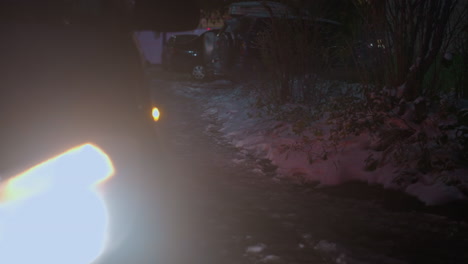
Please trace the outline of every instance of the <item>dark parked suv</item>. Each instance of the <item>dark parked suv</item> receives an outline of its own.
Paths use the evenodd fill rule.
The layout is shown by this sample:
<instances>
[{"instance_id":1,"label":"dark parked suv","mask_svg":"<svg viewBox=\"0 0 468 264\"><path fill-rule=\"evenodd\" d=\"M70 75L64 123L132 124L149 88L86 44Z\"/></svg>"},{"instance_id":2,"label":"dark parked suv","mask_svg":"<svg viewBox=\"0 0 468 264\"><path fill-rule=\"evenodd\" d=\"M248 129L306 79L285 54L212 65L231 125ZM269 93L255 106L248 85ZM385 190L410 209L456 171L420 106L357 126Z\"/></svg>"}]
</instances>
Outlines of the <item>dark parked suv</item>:
<instances>
[{"instance_id":1,"label":"dark parked suv","mask_svg":"<svg viewBox=\"0 0 468 264\"><path fill-rule=\"evenodd\" d=\"M163 48L162 55L162 67L167 70L173 70L181 68L184 64L185 55L184 48L186 47L187 43L199 36L195 34L181 34L179 35L174 35L169 38L165 44Z\"/></svg>"},{"instance_id":2,"label":"dark parked suv","mask_svg":"<svg viewBox=\"0 0 468 264\"><path fill-rule=\"evenodd\" d=\"M251 72L261 66L260 59L260 54L261 55L256 43L257 37L260 33L268 29L271 20L265 17L245 16L241 16L225 21L225 24L218 34L215 44L212 60L212 65L215 75L227 75L235 71L242 70L246 72Z\"/></svg>"},{"instance_id":3,"label":"dark parked suv","mask_svg":"<svg viewBox=\"0 0 468 264\"><path fill-rule=\"evenodd\" d=\"M200 35L184 34L172 36L166 43L163 49L162 56L162 67L167 70L170 70L186 72L190 72L193 78L199 80L205 79L210 73L207 68L207 64L210 60L210 55L212 50L213 42L218 30L215 29L207 31Z\"/></svg>"}]
</instances>

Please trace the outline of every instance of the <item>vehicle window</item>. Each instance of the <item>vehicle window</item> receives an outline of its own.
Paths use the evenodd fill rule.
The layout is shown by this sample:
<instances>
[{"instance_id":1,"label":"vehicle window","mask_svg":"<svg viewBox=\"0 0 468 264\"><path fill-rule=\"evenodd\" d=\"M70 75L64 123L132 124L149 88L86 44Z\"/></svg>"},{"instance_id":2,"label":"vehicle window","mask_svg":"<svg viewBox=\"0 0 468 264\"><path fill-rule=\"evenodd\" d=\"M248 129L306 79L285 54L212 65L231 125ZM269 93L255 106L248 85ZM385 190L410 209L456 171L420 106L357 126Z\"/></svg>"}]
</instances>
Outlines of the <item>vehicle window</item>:
<instances>
[{"instance_id":1,"label":"vehicle window","mask_svg":"<svg viewBox=\"0 0 468 264\"><path fill-rule=\"evenodd\" d=\"M167 42L169 44L174 44L175 42L175 36L173 36L169 38Z\"/></svg>"},{"instance_id":2,"label":"vehicle window","mask_svg":"<svg viewBox=\"0 0 468 264\"><path fill-rule=\"evenodd\" d=\"M248 37L252 43L257 42L258 38L264 33L270 34L271 33L271 29L272 23L271 19L257 19L252 25L250 31L249 29Z\"/></svg>"},{"instance_id":3,"label":"vehicle window","mask_svg":"<svg viewBox=\"0 0 468 264\"><path fill-rule=\"evenodd\" d=\"M254 21L252 18L248 17L245 17L239 21L238 26L236 29L237 32L242 34L248 32L251 28Z\"/></svg>"},{"instance_id":4,"label":"vehicle window","mask_svg":"<svg viewBox=\"0 0 468 264\"><path fill-rule=\"evenodd\" d=\"M257 19L253 24L250 30L252 32L255 34L260 32L264 32L264 31L268 30L271 25L271 21L268 19Z\"/></svg>"},{"instance_id":5,"label":"vehicle window","mask_svg":"<svg viewBox=\"0 0 468 264\"><path fill-rule=\"evenodd\" d=\"M170 44L183 44L191 41L197 38L199 36L197 35L175 35L171 37L172 41Z\"/></svg>"}]
</instances>

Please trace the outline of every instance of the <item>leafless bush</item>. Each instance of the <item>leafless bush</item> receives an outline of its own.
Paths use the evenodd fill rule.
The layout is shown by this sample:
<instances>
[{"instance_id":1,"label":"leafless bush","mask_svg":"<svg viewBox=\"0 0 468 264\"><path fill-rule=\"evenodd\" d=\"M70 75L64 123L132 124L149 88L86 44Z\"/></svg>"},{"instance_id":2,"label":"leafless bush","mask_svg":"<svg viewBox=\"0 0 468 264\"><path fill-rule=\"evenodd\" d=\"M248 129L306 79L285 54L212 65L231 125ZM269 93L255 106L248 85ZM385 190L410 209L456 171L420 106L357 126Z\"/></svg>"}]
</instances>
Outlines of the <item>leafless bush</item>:
<instances>
[{"instance_id":1,"label":"leafless bush","mask_svg":"<svg viewBox=\"0 0 468 264\"><path fill-rule=\"evenodd\" d=\"M460 38L460 33L463 29L462 23L467 20L466 3L458 0L388 0L384 1L368 0L356 0L356 6L360 8L364 23L363 29L369 39L382 42L385 47L385 52L380 53L378 58L379 64L385 66L380 76L381 83L394 88L401 87L398 96L408 100L413 100L421 95L430 95L434 90L429 87L423 87L422 82L430 67L436 62L437 58L443 56L455 41Z\"/></svg>"},{"instance_id":2,"label":"leafless bush","mask_svg":"<svg viewBox=\"0 0 468 264\"><path fill-rule=\"evenodd\" d=\"M316 84L320 73L328 69L330 58L327 45L324 37L330 32L325 32L325 26L311 18L293 17L285 14L283 17L271 17L268 29L258 34L256 44L260 51L262 60L266 70L267 78L273 82L271 93L275 103L283 104L289 102L310 102L322 96L321 92Z\"/></svg>"},{"instance_id":3,"label":"leafless bush","mask_svg":"<svg viewBox=\"0 0 468 264\"><path fill-rule=\"evenodd\" d=\"M453 62L454 91L457 98L463 98L468 99L468 2L466 1L459 4L459 7L455 11L457 17L461 17L463 19L458 26L457 30L457 34L449 47L449 51L454 55Z\"/></svg>"}]
</instances>

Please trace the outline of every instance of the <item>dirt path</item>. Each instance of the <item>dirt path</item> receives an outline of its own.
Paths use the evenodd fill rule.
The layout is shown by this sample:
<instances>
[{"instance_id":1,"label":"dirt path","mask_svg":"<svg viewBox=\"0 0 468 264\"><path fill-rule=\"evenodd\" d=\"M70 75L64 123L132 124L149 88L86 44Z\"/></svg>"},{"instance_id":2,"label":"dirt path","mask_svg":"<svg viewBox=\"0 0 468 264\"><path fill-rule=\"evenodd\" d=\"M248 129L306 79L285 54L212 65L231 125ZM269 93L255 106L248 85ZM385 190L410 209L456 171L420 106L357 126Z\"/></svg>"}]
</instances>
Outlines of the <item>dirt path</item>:
<instances>
[{"instance_id":1,"label":"dirt path","mask_svg":"<svg viewBox=\"0 0 468 264\"><path fill-rule=\"evenodd\" d=\"M165 178L167 206L171 208L171 218L166 219L170 236L166 236L165 247L172 263L385 263L468 263L468 224L438 216L419 212L389 210L372 200L355 199L326 194L322 191L277 181L270 177L271 173L259 174L252 171L259 161L251 157L241 164L232 161L239 158L240 152L225 142L216 131L216 120L203 120L201 116L204 104L210 96L223 93L223 89L232 89L228 86L215 88L209 86L164 80L154 80L153 87L155 101L161 107L163 118L156 128L163 152L162 159L165 173L171 176Z\"/></svg>"}]
</instances>

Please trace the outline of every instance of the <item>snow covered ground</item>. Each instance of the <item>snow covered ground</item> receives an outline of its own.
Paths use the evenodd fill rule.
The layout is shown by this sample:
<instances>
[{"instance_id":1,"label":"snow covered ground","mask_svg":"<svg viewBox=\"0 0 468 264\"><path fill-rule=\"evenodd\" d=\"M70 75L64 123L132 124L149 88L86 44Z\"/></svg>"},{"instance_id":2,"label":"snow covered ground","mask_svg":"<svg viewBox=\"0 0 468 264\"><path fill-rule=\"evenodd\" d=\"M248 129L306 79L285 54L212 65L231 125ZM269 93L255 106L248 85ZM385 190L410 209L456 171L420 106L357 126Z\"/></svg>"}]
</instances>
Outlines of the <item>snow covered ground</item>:
<instances>
[{"instance_id":1,"label":"snow covered ground","mask_svg":"<svg viewBox=\"0 0 468 264\"><path fill-rule=\"evenodd\" d=\"M218 80L210 83L200 84L181 84L175 89L187 96L197 97L205 107L203 117L212 121L212 125L208 126L206 131L215 130L221 133L228 142L237 147L244 156L252 155L258 159L267 160L276 168L276 177L301 182L318 182L319 186L328 185L335 185L351 181L358 181L381 185L387 188L400 188L393 182L397 168L390 163L371 171L365 169L367 160L371 157L378 157L383 155L370 150L371 139L368 135L350 136L336 144L327 141L330 126L323 118L311 124L308 128L309 133L298 134L294 132L294 124L285 120L281 121L275 120L254 106L256 98L251 90L224 80ZM447 185L440 181L424 180L424 176L422 180L406 185L403 190L429 205L441 204L455 200L466 199L465 195L456 187ZM468 174L467 170L459 170L452 173L456 176L462 176ZM243 161L242 156L232 162L239 163ZM265 173L262 169L256 168L257 173ZM324 149L324 145L335 150Z\"/></svg>"}]
</instances>

